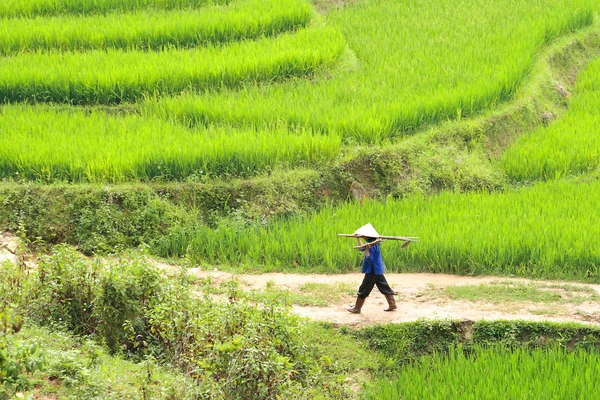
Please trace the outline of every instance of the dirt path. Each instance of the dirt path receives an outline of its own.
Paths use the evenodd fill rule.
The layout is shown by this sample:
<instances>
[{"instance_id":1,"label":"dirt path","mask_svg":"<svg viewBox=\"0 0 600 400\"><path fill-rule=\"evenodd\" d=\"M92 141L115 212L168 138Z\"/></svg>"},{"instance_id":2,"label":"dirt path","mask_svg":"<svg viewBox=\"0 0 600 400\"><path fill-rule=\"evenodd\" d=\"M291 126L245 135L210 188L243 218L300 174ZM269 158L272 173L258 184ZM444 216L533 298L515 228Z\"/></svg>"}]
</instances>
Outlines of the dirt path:
<instances>
[{"instance_id":1,"label":"dirt path","mask_svg":"<svg viewBox=\"0 0 600 400\"><path fill-rule=\"evenodd\" d=\"M524 279L497 277L476 277L439 274L386 274L386 278L394 290L399 293L398 300L399 309L394 312L382 312L386 305L385 299L375 288L367 300L361 314L350 314L346 310L355 300L352 290L358 288L363 278L363 274L338 274L334 275L269 273L265 274L234 274L216 270L210 271L193 268L188 272L199 278L211 277L214 285L235 278L240 282L243 290L252 291L285 290L302 295L305 284L322 284L321 291L338 291L335 301L328 301L321 307L294 305L292 310L299 315L315 320L331 322L340 325L361 326L379 323L406 322L421 319L450 319L471 320L518 319L542 321L579 322L600 325L600 285L595 285L553 281L535 281ZM499 300L489 296L484 300L476 295L474 300L449 296L447 290L453 287L477 287L481 285L495 286L505 290L507 285L535 286L534 295L542 297L552 292L561 294L544 300L520 296L516 289L514 298L506 297ZM15 262L17 258L18 240L12 234L0 232L0 264L5 261ZM173 270L173 266L157 262L162 269ZM585 293L573 301L573 292ZM343 284L346 289L340 292L336 284Z\"/></svg>"},{"instance_id":2,"label":"dirt path","mask_svg":"<svg viewBox=\"0 0 600 400\"><path fill-rule=\"evenodd\" d=\"M600 295L600 285L579 284L570 282L544 281L498 277L476 277L421 273L419 274L386 274L386 278L390 284L399 294L399 309L394 312L382 312L387 304L384 297L375 288L367 300L360 315L349 314L345 309L355 300L351 294L345 294L340 302L324 307L310 307L294 305L293 310L296 314L316 320L331 322L335 324L358 326L381 323L414 321L423 318L431 319L444 318L473 320L518 319L542 321L578 322L600 324L600 301L585 301L575 304L563 301L553 302L539 302L523 300L497 301L475 301L453 299L444 294L444 289L453 286L477 285L498 283L531 284L539 286L547 284L549 286L566 285L577 288L587 288L592 295ZM215 284L235 277L245 284L247 290L264 290L269 282L272 287L290 290L297 290L307 283L319 283L331 285L337 283L343 283L358 288L363 278L362 274L323 275L319 274L302 275L277 273L259 274L234 274L217 271L206 271L192 268L189 272L200 278L212 277Z\"/></svg>"}]
</instances>

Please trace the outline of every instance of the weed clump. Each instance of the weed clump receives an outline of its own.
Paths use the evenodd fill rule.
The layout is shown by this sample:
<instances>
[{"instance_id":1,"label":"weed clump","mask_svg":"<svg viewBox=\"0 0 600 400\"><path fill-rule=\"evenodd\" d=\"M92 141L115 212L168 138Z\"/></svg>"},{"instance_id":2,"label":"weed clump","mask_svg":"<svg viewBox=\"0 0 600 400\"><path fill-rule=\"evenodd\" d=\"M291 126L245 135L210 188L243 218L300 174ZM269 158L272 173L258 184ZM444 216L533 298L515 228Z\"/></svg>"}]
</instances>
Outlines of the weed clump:
<instances>
[{"instance_id":1,"label":"weed clump","mask_svg":"<svg viewBox=\"0 0 600 400\"><path fill-rule=\"evenodd\" d=\"M344 398L347 392L334 374L326 370L304 338L305 327L303 322L274 300L260 306L239 300L237 284L230 285L222 300L213 294L208 287L193 293L185 273L168 276L148 260L143 254L131 253L116 260L88 260L69 247L59 246L49 255L41 258L37 267L25 280L22 295L14 298L20 310L38 324L63 326L80 335L89 335L106 344L110 351L140 361L150 358L177 368L193 379L202 398L238 399L313 398L318 395L324 398ZM76 371L69 375L74 380L82 379Z\"/></svg>"}]
</instances>

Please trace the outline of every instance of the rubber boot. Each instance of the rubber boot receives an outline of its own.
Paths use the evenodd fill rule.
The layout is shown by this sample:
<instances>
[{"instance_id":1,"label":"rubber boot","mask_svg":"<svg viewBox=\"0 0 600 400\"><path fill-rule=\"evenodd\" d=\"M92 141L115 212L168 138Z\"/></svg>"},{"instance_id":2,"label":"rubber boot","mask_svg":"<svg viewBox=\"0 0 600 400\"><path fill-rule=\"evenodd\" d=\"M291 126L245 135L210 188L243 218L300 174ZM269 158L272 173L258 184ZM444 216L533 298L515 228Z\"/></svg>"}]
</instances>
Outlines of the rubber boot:
<instances>
[{"instance_id":1,"label":"rubber boot","mask_svg":"<svg viewBox=\"0 0 600 400\"><path fill-rule=\"evenodd\" d=\"M392 311L397 309L397 307L394 295L385 295L385 297L388 303L388 308L386 309L383 310L385 311Z\"/></svg>"},{"instance_id":2,"label":"rubber boot","mask_svg":"<svg viewBox=\"0 0 600 400\"><path fill-rule=\"evenodd\" d=\"M365 298L357 297L355 306L352 308L348 308L347 311L351 312L349 313L360 314L365 301Z\"/></svg>"}]
</instances>

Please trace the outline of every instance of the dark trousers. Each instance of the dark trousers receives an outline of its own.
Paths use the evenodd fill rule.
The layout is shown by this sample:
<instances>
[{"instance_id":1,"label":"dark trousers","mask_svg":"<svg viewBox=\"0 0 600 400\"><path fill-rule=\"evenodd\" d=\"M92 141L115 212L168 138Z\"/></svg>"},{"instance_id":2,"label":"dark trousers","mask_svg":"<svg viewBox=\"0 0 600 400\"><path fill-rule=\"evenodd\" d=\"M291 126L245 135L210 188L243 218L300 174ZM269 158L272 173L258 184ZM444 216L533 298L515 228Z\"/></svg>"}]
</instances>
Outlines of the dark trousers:
<instances>
[{"instance_id":1,"label":"dark trousers","mask_svg":"<svg viewBox=\"0 0 600 400\"><path fill-rule=\"evenodd\" d=\"M378 290L385 295L392 295L396 294L391 288L385 279L384 275L376 275L371 273L369 274L365 274L363 281L359 289L358 293L358 297L363 298L368 297L374 286L377 285Z\"/></svg>"}]
</instances>

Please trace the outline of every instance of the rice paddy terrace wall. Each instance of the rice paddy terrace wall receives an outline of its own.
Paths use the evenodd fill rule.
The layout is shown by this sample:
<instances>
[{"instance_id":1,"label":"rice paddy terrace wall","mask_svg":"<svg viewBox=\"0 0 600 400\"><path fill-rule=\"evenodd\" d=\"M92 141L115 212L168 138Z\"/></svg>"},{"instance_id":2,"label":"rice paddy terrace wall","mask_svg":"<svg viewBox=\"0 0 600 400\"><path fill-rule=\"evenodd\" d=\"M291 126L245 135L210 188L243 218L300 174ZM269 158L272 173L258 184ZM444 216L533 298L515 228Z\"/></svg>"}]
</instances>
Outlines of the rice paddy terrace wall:
<instances>
[{"instance_id":1,"label":"rice paddy terrace wall","mask_svg":"<svg viewBox=\"0 0 600 400\"><path fill-rule=\"evenodd\" d=\"M595 384L593 380L597 367L599 332L597 327L573 324L541 323L526 321L419 321L411 323L382 325L366 328L356 334L366 340L371 347L382 350L398 364L397 374L390 377L383 377L368 385L361 393L363 399L417 399L422 398L433 399L454 398L493 399L505 397L524 398L541 396L564 398L575 396L581 398L595 398Z\"/></svg>"}]
</instances>

